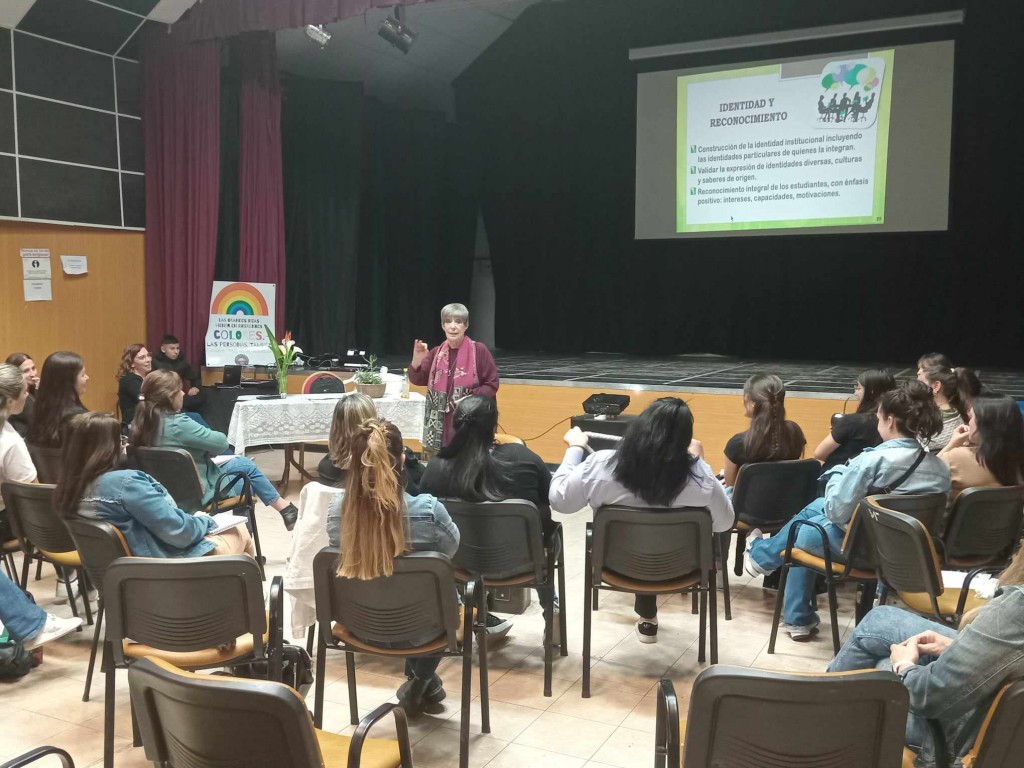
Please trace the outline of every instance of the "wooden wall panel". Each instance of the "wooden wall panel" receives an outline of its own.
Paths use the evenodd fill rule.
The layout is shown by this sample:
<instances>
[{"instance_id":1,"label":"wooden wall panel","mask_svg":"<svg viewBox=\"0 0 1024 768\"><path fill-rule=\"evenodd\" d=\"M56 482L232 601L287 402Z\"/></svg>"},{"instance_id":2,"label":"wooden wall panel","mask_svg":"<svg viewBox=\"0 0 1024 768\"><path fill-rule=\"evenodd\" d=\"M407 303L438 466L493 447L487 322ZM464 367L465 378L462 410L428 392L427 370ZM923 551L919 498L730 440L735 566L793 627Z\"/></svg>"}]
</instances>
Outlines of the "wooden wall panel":
<instances>
[{"instance_id":1,"label":"wooden wall panel","mask_svg":"<svg viewBox=\"0 0 1024 768\"><path fill-rule=\"evenodd\" d=\"M68 350L82 354L90 380L83 402L92 410L113 412L116 402L116 374L123 348L129 343L145 341L144 233L93 228L0 221L0 362L11 352L20 351L31 354L39 366L53 351ZM48 302L24 302L20 253L21 248L48 248L51 252L52 290L53 300ZM60 261L61 254L87 256L88 275L70 276L63 274Z\"/></svg>"}]
</instances>

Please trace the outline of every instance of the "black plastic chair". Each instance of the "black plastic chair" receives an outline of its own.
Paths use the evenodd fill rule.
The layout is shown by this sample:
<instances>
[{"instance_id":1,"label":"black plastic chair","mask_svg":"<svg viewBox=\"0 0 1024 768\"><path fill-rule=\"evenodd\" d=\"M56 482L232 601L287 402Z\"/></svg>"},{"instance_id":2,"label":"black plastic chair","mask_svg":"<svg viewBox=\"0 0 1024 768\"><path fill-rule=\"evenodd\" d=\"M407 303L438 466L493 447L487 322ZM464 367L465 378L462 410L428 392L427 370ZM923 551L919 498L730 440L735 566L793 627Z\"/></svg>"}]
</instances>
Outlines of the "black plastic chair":
<instances>
[{"instance_id":1,"label":"black plastic chair","mask_svg":"<svg viewBox=\"0 0 1024 768\"><path fill-rule=\"evenodd\" d=\"M747 463L740 467L732 495L732 504L736 517L733 529L718 536L719 540L720 569L722 573L725 620L731 620L731 597L726 563L733 533L737 536L734 564L735 576L743 576L743 556L748 532L757 528L763 533L774 534L817 497L817 483L822 467L816 459Z\"/></svg>"},{"instance_id":2,"label":"black plastic chair","mask_svg":"<svg viewBox=\"0 0 1024 768\"><path fill-rule=\"evenodd\" d=\"M102 669L105 673L104 767L113 768L113 753L116 670L128 668L133 661L148 656L158 657L186 670L227 667L254 662L267 662L268 679L280 680L283 593L281 577L275 577L270 587L270 611L264 609L261 574L258 565L247 555L172 559L124 557L110 563L104 579L104 603L107 620Z\"/></svg>"},{"instance_id":3,"label":"black plastic chair","mask_svg":"<svg viewBox=\"0 0 1024 768\"><path fill-rule=\"evenodd\" d=\"M975 596L969 586L975 575L987 569L980 568L968 573L960 590L945 590L939 558L932 538L922 523L914 517L885 508L873 497L867 497L862 504L863 517L870 541L873 545L878 576L883 586L880 604L884 604L890 592L895 592L909 609L935 619L950 626L957 627L965 611L984 605L988 601Z\"/></svg>"},{"instance_id":4,"label":"black plastic chair","mask_svg":"<svg viewBox=\"0 0 1024 768\"><path fill-rule=\"evenodd\" d=\"M60 761L62 768L75 768L74 762L70 754L64 750L53 746L43 746L32 749L28 752L3 763L0 768L22 768L45 758L51 755L57 757Z\"/></svg>"},{"instance_id":5,"label":"black plastic chair","mask_svg":"<svg viewBox=\"0 0 1024 768\"><path fill-rule=\"evenodd\" d=\"M555 524L548 541L544 542L540 514L535 505L525 500L474 503L444 498L443 503L460 533L460 546L452 560L457 569L455 578L464 583L476 577L482 578L484 589L494 587L546 589L554 597L556 575L559 596L565 600L564 554L561 524ZM545 626L543 646L544 650L544 696L552 696L552 687L553 615L553 601L543 609ZM559 613L560 655L568 656L565 609ZM478 640L482 665L486 659L485 627L478 622Z\"/></svg>"},{"instance_id":6,"label":"black plastic chair","mask_svg":"<svg viewBox=\"0 0 1024 768\"><path fill-rule=\"evenodd\" d=\"M30 456L36 469L38 482L48 484L55 484L59 482L62 469L62 449L58 447L47 447L34 444L27 444Z\"/></svg>"},{"instance_id":7,"label":"black plastic chair","mask_svg":"<svg viewBox=\"0 0 1024 768\"><path fill-rule=\"evenodd\" d=\"M314 714L314 722L319 728L322 723L327 649L345 651L351 723L358 724L357 684L354 654L361 653L397 658L424 656L460 657L462 661L460 768L468 768L474 614L483 595L480 579L466 583L461 638L455 574L451 561L443 554L432 552L415 552L395 558L393 576L364 580L336 576L340 550L329 547L321 550L313 560L317 620L319 625ZM490 732L486 666L480 665L480 697L482 732ZM417 641L426 635L436 639L406 649L392 646Z\"/></svg>"},{"instance_id":8,"label":"black plastic chair","mask_svg":"<svg viewBox=\"0 0 1024 768\"><path fill-rule=\"evenodd\" d=\"M13 533L20 543L24 555L21 579L21 589L27 589L30 563L33 558L53 565L57 572L59 580L64 584L74 617L79 617L74 583L70 577L71 573L77 574L79 595L83 600L87 623L92 624L92 613L88 595L90 585L82 567L81 559L64 521L57 512L53 504L55 485L50 485L5 481L0 489Z\"/></svg>"},{"instance_id":9,"label":"black plastic chair","mask_svg":"<svg viewBox=\"0 0 1024 768\"><path fill-rule=\"evenodd\" d=\"M901 768L905 756L904 739L910 696L898 676L891 672L873 670L813 675L724 666L718 666L703 670L694 681L686 721L681 721L678 702L671 680L659 682L656 716L655 768L716 768L720 766L804 766L811 768Z\"/></svg>"},{"instance_id":10,"label":"black plastic chair","mask_svg":"<svg viewBox=\"0 0 1024 768\"><path fill-rule=\"evenodd\" d=\"M974 768L1019 768L1024 749L1024 679L1016 679L1004 685L994 699L972 747L962 760L962 764ZM944 750L936 758L936 768L951 768ZM933 731L938 727L936 721L928 721Z\"/></svg>"},{"instance_id":11,"label":"black plastic chair","mask_svg":"<svg viewBox=\"0 0 1024 768\"><path fill-rule=\"evenodd\" d=\"M202 510L212 515L225 511L247 516L252 534L261 571L265 578L263 557L255 513L255 505L249 477L241 472L226 472L219 478L211 501L204 505L202 500L205 494L193 457L185 449L164 447L140 447L129 450L129 458L139 469L156 479L168 492L182 510L191 513ZM226 490L236 485L240 480L243 488L239 495L229 495Z\"/></svg>"},{"instance_id":12,"label":"black plastic chair","mask_svg":"<svg viewBox=\"0 0 1024 768\"><path fill-rule=\"evenodd\" d=\"M871 543L864 533L858 506L848 524L842 547L843 562L836 562L832 557L827 534L822 526L812 521L804 519L796 520L790 528L778 589L768 650L769 654L774 654L789 569L793 567L807 568L823 576L826 583L834 653L838 653L840 648L836 586L848 582L859 583L860 595L858 599L857 622L866 613L874 598L877 579ZM820 556L794 546L796 536L801 526L811 526L821 535L823 552Z\"/></svg>"},{"instance_id":13,"label":"black plastic chair","mask_svg":"<svg viewBox=\"0 0 1024 768\"><path fill-rule=\"evenodd\" d=\"M981 566L1007 564L1020 537L1024 515L1024 487L1019 486L1010 487L968 488L960 493L952 508L943 541L943 564L952 569L969 569Z\"/></svg>"},{"instance_id":14,"label":"black plastic chair","mask_svg":"<svg viewBox=\"0 0 1024 768\"><path fill-rule=\"evenodd\" d=\"M131 556L131 551L123 535L115 526L103 521L79 517L69 519L65 522L78 551L83 565L91 583L96 585L99 595L96 622L82 702L89 701L91 686L104 614L104 602L103 595L105 575L111 563L119 558Z\"/></svg>"},{"instance_id":15,"label":"black plastic chair","mask_svg":"<svg viewBox=\"0 0 1024 768\"><path fill-rule=\"evenodd\" d=\"M920 522L937 543L940 539L944 527L944 523L948 502L948 495L944 493L918 494L904 494L893 493L874 495L870 497L876 503L888 509L900 512L916 519Z\"/></svg>"},{"instance_id":16,"label":"black plastic chair","mask_svg":"<svg viewBox=\"0 0 1024 768\"><path fill-rule=\"evenodd\" d=\"M598 609L599 590L646 594L696 593L700 596L698 661L705 661L706 630L709 626L711 664L718 663L715 561L711 516L707 508L634 508L622 506L603 506L594 511L594 522L587 525L584 600L584 621L582 698L590 698L590 654L592 611Z\"/></svg>"},{"instance_id":17,"label":"black plastic chair","mask_svg":"<svg viewBox=\"0 0 1024 768\"><path fill-rule=\"evenodd\" d=\"M276 768L321 768L326 765L359 768L365 762L374 768L412 768L413 763L405 712L397 705L385 703L361 720L353 737L315 730L302 697L282 683L190 674L158 658L144 658L133 664L128 673L130 691L147 759L158 765L209 768L228 766L272 766ZM390 713L395 717L398 740L366 739L369 729Z\"/></svg>"}]
</instances>

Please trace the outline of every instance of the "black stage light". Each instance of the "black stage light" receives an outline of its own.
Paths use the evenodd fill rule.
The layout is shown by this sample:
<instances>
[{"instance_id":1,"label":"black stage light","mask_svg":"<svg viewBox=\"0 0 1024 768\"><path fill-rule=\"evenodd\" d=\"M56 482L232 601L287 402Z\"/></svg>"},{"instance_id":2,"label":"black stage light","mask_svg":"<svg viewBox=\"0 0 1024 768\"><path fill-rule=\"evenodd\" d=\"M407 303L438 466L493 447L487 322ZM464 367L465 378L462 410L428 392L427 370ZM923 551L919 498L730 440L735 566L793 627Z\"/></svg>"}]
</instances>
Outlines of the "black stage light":
<instances>
[{"instance_id":1,"label":"black stage light","mask_svg":"<svg viewBox=\"0 0 1024 768\"><path fill-rule=\"evenodd\" d=\"M621 414L629 405L630 399L629 395L618 395L602 393L592 395L585 400L582 405L585 413L590 415L617 416Z\"/></svg>"},{"instance_id":2,"label":"black stage light","mask_svg":"<svg viewBox=\"0 0 1024 768\"><path fill-rule=\"evenodd\" d=\"M407 54L414 42L417 35L404 21L404 8L400 5L396 7L394 16L387 16L382 22L378 31L379 36L386 40L395 47Z\"/></svg>"}]
</instances>

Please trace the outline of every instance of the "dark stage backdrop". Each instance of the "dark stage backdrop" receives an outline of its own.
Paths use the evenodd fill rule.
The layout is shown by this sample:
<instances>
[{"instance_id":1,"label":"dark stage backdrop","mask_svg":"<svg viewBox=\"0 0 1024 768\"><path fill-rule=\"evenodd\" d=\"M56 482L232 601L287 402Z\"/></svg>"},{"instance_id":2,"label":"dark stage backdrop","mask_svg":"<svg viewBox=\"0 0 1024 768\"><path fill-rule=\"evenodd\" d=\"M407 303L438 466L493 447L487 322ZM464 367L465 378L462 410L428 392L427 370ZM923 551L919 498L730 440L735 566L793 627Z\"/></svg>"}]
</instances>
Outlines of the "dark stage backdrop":
<instances>
[{"instance_id":1,"label":"dark stage backdrop","mask_svg":"<svg viewBox=\"0 0 1024 768\"><path fill-rule=\"evenodd\" d=\"M710 352L767 358L913 360L924 351L941 350L967 365L1024 363L1024 303L1019 298L1024 275L1021 177L1024 166L1015 114L1024 94L1020 79L1006 76L1017 68L1024 4L909 0L898 5L872 0L854 5L789 0L766 4L735 0L700 5L670 0L571 0L534 5L456 81L458 119L470 127L480 162L481 203L493 261L497 299L497 346L510 349L589 350L658 353ZM946 232L636 242L633 236L637 67L627 59L630 48L966 7L966 25L957 33L950 230ZM784 49L766 47L753 51L660 60L658 69L770 58ZM784 48L795 55L893 40L890 36ZM931 39L902 35L898 42Z\"/></svg>"}]
</instances>

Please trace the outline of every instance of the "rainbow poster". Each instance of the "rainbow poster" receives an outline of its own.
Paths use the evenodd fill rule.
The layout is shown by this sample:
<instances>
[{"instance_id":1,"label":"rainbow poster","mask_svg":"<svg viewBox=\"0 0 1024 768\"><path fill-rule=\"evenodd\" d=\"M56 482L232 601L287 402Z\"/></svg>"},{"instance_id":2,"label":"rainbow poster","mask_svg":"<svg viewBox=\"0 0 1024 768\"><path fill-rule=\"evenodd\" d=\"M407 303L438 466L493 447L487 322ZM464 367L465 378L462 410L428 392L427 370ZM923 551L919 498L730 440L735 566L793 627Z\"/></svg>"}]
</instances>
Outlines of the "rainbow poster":
<instances>
[{"instance_id":1,"label":"rainbow poster","mask_svg":"<svg viewBox=\"0 0 1024 768\"><path fill-rule=\"evenodd\" d=\"M206 364L213 366L237 364L238 365L273 364L273 357L269 349L264 325L275 328L274 312L276 293L275 284L219 281L215 281L212 288L210 307L210 319L206 337Z\"/></svg>"}]
</instances>

